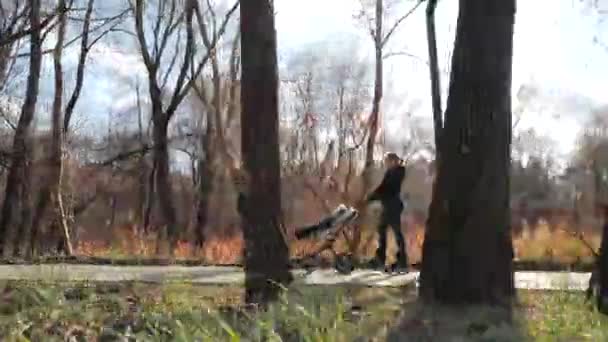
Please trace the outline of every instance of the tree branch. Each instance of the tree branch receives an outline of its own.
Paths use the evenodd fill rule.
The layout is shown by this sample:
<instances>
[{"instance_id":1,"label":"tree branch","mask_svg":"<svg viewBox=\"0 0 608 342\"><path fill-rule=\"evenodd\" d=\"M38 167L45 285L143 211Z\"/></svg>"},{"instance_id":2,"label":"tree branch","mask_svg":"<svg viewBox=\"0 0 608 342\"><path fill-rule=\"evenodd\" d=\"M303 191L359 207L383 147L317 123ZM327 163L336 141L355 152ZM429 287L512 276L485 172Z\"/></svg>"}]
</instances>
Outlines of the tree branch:
<instances>
[{"instance_id":1,"label":"tree branch","mask_svg":"<svg viewBox=\"0 0 608 342\"><path fill-rule=\"evenodd\" d=\"M386 36L382 38L381 43L381 47L384 47L390 38L396 30L400 24L412 14L424 1L425 0L419 0L415 6L409 11L404 15L397 20L389 30L386 35Z\"/></svg>"},{"instance_id":2,"label":"tree branch","mask_svg":"<svg viewBox=\"0 0 608 342\"><path fill-rule=\"evenodd\" d=\"M31 27L11 33L0 38L0 47L5 47L3 46L9 45L16 41L29 35L35 30L41 30L50 24L57 15L61 12L67 12L69 9L63 9L57 8L40 23L39 27Z\"/></svg>"},{"instance_id":3,"label":"tree branch","mask_svg":"<svg viewBox=\"0 0 608 342\"><path fill-rule=\"evenodd\" d=\"M89 49L88 40L90 28L90 21L92 14L94 0L89 0L88 3L83 26L81 45L80 54L77 69L76 82L75 87L65 109L63 127L63 134L67 134L74 109L79 98L83 83L86 60Z\"/></svg>"},{"instance_id":4,"label":"tree branch","mask_svg":"<svg viewBox=\"0 0 608 342\"><path fill-rule=\"evenodd\" d=\"M212 53L215 53L215 49L219 40L219 37L223 36L229 21L238 8L240 3L238 0L236 2L227 13L223 20L223 21L218 32L218 39L214 39L211 50L207 50L205 55L199 63L197 67L194 71L194 73L182 88L180 93L176 93L171 102L166 112L173 114L179 105L188 93L196 79L197 79L210 57ZM200 32L206 32L204 22L199 21L199 27L202 31ZM195 12L200 11L198 4L195 4ZM176 86L176 90L180 90ZM197 13L197 20L199 15Z\"/></svg>"}]
</instances>

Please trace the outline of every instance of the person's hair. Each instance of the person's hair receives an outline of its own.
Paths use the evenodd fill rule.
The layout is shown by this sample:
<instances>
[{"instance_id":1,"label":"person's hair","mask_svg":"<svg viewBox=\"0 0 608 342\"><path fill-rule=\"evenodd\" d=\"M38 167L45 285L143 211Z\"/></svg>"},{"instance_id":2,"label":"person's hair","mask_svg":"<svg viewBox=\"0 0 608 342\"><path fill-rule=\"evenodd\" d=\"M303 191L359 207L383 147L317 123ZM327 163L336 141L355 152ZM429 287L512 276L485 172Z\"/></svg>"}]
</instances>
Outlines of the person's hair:
<instances>
[{"instance_id":1,"label":"person's hair","mask_svg":"<svg viewBox=\"0 0 608 342\"><path fill-rule=\"evenodd\" d=\"M402 164L403 162L403 161L397 154L393 152L390 152L385 155L385 159L395 162L399 163L397 164Z\"/></svg>"}]
</instances>

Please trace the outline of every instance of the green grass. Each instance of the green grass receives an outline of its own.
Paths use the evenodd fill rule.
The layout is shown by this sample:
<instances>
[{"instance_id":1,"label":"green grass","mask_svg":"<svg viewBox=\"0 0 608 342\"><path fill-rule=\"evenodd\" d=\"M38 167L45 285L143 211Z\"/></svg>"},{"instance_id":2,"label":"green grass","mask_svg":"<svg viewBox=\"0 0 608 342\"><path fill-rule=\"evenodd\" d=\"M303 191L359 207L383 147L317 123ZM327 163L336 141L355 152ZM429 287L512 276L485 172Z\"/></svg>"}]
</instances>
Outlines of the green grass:
<instances>
[{"instance_id":1,"label":"green grass","mask_svg":"<svg viewBox=\"0 0 608 342\"><path fill-rule=\"evenodd\" d=\"M577 341L581 340L596 341L608 341L608 318L598 313L591 302L585 302L584 296L582 292L546 291L520 291L521 303L520 309L525 315L521 322L526 329L530 337L538 341Z\"/></svg>"},{"instance_id":2,"label":"green grass","mask_svg":"<svg viewBox=\"0 0 608 342\"><path fill-rule=\"evenodd\" d=\"M419 341L575 341L582 340L595 341L608 340L608 320L596 312L590 303L585 303L582 293L535 291L520 291L519 301L514 310L513 320L508 323L504 311L491 308L448 308L424 307L417 303L415 291L406 289L351 287L301 287L288 290L279 301L264 312L241 309L241 289L237 287L217 287L180 284L150 285L135 283L125 283L120 285L79 283L75 284L5 282L0 284L0 341L64 341L69 336L75 336L77 341L118 341L127 336L135 337L139 341L349 341L364 337L363 341L383 341L392 335L396 340Z\"/></svg>"}]
</instances>

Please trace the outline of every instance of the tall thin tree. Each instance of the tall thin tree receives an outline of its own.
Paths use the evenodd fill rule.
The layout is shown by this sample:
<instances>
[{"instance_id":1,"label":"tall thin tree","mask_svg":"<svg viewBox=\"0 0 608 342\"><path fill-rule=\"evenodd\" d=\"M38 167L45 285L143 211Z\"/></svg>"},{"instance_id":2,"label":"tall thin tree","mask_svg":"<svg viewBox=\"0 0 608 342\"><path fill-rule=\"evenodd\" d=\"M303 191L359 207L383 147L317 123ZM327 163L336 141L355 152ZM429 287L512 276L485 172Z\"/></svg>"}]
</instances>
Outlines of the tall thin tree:
<instances>
[{"instance_id":1,"label":"tall thin tree","mask_svg":"<svg viewBox=\"0 0 608 342\"><path fill-rule=\"evenodd\" d=\"M278 111L278 92L277 45L273 4L273 0L251 0L242 2L240 11L241 17L240 29L241 33L242 69L241 98L241 147L245 171L248 182L242 203L243 233L245 241L244 260L246 275L246 302L251 303L265 303L276 298L279 290L278 284L286 284L292 279L288 267L288 248L281 223L281 204Z\"/></svg>"},{"instance_id":2,"label":"tall thin tree","mask_svg":"<svg viewBox=\"0 0 608 342\"><path fill-rule=\"evenodd\" d=\"M42 57L41 16L41 0L29 0L30 48L29 72L25 97L13 140L11 165L9 169L6 183L4 200L0 214L0 253L6 257L12 257L17 250L16 245L20 238L20 234L31 220L30 185L31 181L30 177L31 147L31 127L34 119L39 92L39 88Z\"/></svg>"},{"instance_id":3,"label":"tall thin tree","mask_svg":"<svg viewBox=\"0 0 608 342\"><path fill-rule=\"evenodd\" d=\"M398 29L413 12L422 4L423 0L417 0L415 5L392 23L387 23L385 19L387 12L387 0L373 0L373 14L366 13L372 2L363 1L363 7L358 19L365 19L369 33L373 43L374 49L374 87L371 110L367 124L367 138L365 154L365 162L362 176L361 197L358 206L363 205L363 200L372 183L372 176L376 141L378 133L380 120L382 100L384 93L384 59L386 58L385 51L390 40ZM362 236L362 229L357 229L351 246L351 251L356 253L359 248Z\"/></svg>"}]
</instances>

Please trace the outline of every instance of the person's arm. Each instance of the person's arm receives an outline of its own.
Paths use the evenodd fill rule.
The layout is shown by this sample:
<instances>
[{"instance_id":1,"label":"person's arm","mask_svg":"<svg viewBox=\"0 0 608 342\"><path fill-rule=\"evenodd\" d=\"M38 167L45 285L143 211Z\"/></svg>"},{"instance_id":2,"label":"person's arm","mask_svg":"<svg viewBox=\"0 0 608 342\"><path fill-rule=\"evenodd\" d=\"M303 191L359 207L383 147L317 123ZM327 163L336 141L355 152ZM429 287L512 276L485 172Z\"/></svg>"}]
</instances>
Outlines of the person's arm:
<instances>
[{"instance_id":1,"label":"person's arm","mask_svg":"<svg viewBox=\"0 0 608 342\"><path fill-rule=\"evenodd\" d=\"M399 167L386 172L382 181L380 185L368 196L367 201L381 200L383 198L391 196L390 192L394 189L396 189L395 193L399 193L400 191L402 181L405 175L404 168Z\"/></svg>"}]
</instances>

